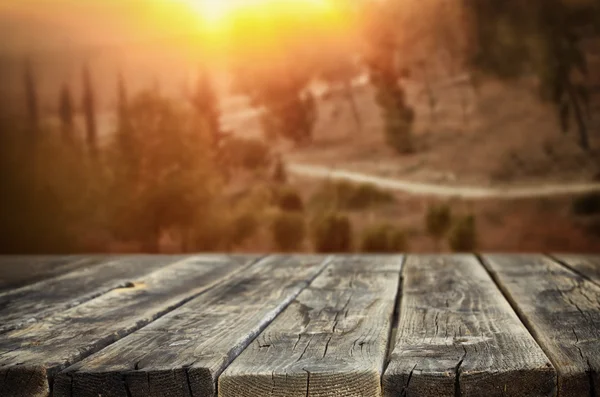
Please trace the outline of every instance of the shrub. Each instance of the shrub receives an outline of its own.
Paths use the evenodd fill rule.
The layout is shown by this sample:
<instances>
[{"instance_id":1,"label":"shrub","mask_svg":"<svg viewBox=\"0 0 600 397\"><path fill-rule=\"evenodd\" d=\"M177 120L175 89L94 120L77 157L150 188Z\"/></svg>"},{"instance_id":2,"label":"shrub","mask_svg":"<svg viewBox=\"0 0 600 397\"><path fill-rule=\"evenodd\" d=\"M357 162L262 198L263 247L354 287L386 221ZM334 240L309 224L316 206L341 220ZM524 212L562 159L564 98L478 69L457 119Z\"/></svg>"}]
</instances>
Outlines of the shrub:
<instances>
[{"instance_id":1,"label":"shrub","mask_svg":"<svg viewBox=\"0 0 600 397\"><path fill-rule=\"evenodd\" d=\"M283 252L288 252L297 250L302 247L306 234L306 230L305 221L303 215L298 213L282 212L277 214L271 226L271 229L273 240L279 250Z\"/></svg>"},{"instance_id":2,"label":"shrub","mask_svg":"<svg viewBox=\"0 0 600 397\"><path fill-rule=\"evenodd\" d=\"M408 248L408 240L405 232L398 228L388 224L382 224L367 228L362 234L361 251L369 253L393 253L406 251Z\"/></svg>"},{"instance_id":3,"label":"shrub","mask_svg":"<svg viewBox=\"0 0 600 397\"><path fill-rule=\"evenodd\" d=\"M277 192L277 196L276 198L277 202L277 206L283 211L292 212L304 212L304 204L301 197L297 191L288 187Z\"/></svg>"},{"instance_id":4,"label":"shrub","mask_svg":"<svg viewBox=\"0 0 600 397\"><path fill-rule=\"evenodd\" d=\"M452 219L451 210L448 205L441 205L437 206L433 206L428 209L425 220L427 233L433 238L439 250L439 242L447 233L451 225Z\"/></svg>"},{"instance_id":5,"label":"shrub","mask_svg":"<svg viewBox=\"0 0 600 397\"><path fill-rule=\"evenodd\" d=\"M264 142L254 139L233 137L226 139L219 151L222 162L231 168L244 168L250 170L264 169L268 167L271 161L270 149Z\"/></svg>"},{"instance_id":6,"label":"shrub","mask_svg":"<svg viewBox=\"0 0 600 397\"><path fill-rule=\"evenodd\" d=\"M413 108L406 108L401 110L386 112L386 142L399 153L402 154L409 154L415 151L412 132L415 117Z\"/></svg>"},{"instance_id":7,"label":"shrub","mask_svg":"<svg viewBox=\"0 0 600 397\"><path fill-rule=\"evenodd\" d=\"M255 213L249 212L242 212L233 218L231 225L231 240L234 245L238 245L242 244L251 237L255 234L259 227L259 222Z\"/></svg>"},{"instance_id":8,"label":"shrub","mask_svg":"<svg viewBox=\"0 0 600 397\"><path fill-rule=\"evenodd\" d=\"M272 179L273 177L273 182L280 184L284 184L287 183L288 179L287 170L284 162L281 157L277 157L274 167L273 172Z\"/></svg>"},{"instance_id":9,"label":"shrub","mask_svg":"<svg viewBox=\"0 0 600 397\"><path fill-rule=\"evenodd\" d=\"M325 184L311 199L312 206L324 209L351 210L361 210L369 208L379 204L386 204L394 201L394 196L390 193L382 190L371 184L355 184L344 181L339 182Z\"/></svg>"},{"instance_id":10,"label":"shrub","mask_svg":"<svg viewBox=\"0 0 600 397\"><path fill-rule=\"evenodd\" d=\"M600 214L600 193L592 193L578 197L573 201L572 206L572 212L576 215L583 215L581 216L589 215Z\"/></svg>"},{"instance_id":11,"label":"shrub","mask_svg":"<svg viewBox=\"0 0 600 397\"><path fill-rule=\"evenodd\" d=\"M457 219L450 231L449 242L451 249L455 252L468 252L476 250L477 246L477 234L475 216L471 215Z\"/></svg>"},{"instance_id":12,"label":"shrub","mask_svg":"<svg viewBox=\"0 0 600 397\"><path fill-rule=\"evenodd\" d=\"M337 253L350 252L352 248L352 225L349 216L335 213L331 213L323 216L320 216L313 221L313 229L312 233L313 243L316 252L321 253Z\"/></svg>"}]
</instances>

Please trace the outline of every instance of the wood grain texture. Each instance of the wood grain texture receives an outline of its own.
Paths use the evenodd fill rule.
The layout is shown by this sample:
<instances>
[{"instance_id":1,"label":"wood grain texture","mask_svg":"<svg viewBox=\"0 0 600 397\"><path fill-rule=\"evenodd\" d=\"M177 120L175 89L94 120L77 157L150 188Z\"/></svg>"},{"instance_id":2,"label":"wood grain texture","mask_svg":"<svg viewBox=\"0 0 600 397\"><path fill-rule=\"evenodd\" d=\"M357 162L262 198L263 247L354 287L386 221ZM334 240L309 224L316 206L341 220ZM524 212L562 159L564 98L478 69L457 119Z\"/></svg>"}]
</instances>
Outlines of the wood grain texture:
<instances>
[{"instance_id":1,"label":"wood grain texture","mask_svg":"<svg viewBox=\"0 0 600 397\"><path fill-rule=\"evenodd\" d=\"M294 301L228 368L219 379L219 397L285 396L290 397L322 396L373 397L381 395L381 376L385 362L388 341L398 288L402 256L340 256L305 290Z\"/></svg>"},{"instance_id":2,"label":"wood grain texture","mask_svg":"<svg viewBox=\"0 0 600 397\"><path fill-rule=\"evenodd\" d=\"M79 268L88 267L100 262L108 257L106 256L79 256L75 255L57 256L32 256L6 255L0 257L0 293L4 292L10 289L14 289L49 278L61 275Z\"/></svg>"},{"instance_id":3,"label":"wood grain texture","mask_svg":"<svg viewBox=\"0 0 600 397\"><path fill-rule=\"evenodd\" d=\"M564 254L556 254L552 256L565 265L597 285L600 286L600 255L586 255Z\"/></svg>"},{"instance_id":4,"label":"wood grain texture","mask_svg":"<svg viewBox=\"0 0 600 397\"><path fill-rule=\"evenodd\" d=\"M0 294L0 317L3 321L0 325L0 334L15 329L29 325L50 315L81 304L116 288L121 288L133 282L138 278L153 271L183 258L182 256L130 256L119 258L113 258L98 264L91 263L87 267L56 277Z\"/></svg>"},{"instance_id":5,"label":"wood grain texture","mask_svg":"<svg viewBox=\"0 0 600 397\"><path fill-rule=\"evenodd\" d=\"M524 322L553 363L558 373L558 391L560 397L591 396L600 396L600 287L588 281L549 258L538 255L505 256L501 255L486 255L483 260L490 272Z\"/></svg>"},{"instance_id":6,"label":"wood grain texture","mask_svg":"<svg viewBox=\"0 0 600 397\"><path fill-rule=\"evenodd\" d=\"M471 255L437 256L409 256L404 268L399 322L396 341L383 381L385 396L547 396L554 395L556 384L556 374L551 364L478 260Z\"/></svg>"},{"instance_id":7,"label":"wood grain texture","mask_svg":"<svg viewBox=\"0 0 600 397\"><path fill-rule=\"evenodd\" d=\"M226 367L311 281L326 266L327 256L274 256L266 258L241 272L227 282L195 299L137 332L64 371L58 378L55 387L55 396L91 397L100 395L114 397L211 396L215 394L216 379Z\"/></svg>"},{"instance_id":8,"label":"wood grain texture","mask_svg":"<svg viewBox=\"0 0 600 397\"><path fill-rule=\"evenodd\" d=\"M109 345L204 292L218 283L241 266L238 260L230 260L219 257L190 257L144 276L131 285L109 291L98 297L63 312L57 313L28 327L6 333L0 337L0 396L49 396L51 381L59 371Z\"/></svg>"}]
</instances>

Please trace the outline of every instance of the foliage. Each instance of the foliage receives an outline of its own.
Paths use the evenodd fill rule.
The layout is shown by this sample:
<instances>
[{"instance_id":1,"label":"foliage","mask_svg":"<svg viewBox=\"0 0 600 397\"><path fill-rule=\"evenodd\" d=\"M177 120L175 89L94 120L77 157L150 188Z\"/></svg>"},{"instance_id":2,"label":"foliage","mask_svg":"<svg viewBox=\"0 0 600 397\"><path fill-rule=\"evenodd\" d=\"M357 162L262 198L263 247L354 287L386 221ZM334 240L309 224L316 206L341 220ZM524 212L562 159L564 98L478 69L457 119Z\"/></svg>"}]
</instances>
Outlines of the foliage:
<instances>
[{"instance_id":1,"label":"foliage","mask_svg":"<svg viewBox=\"0 0 600 397\"><path fill-rule=\"evenodd\" d=\"M28 59L25 64L24 79L26 98L27 112L30 132L35 133L39 126L39 120L40 116L39 107L39 102L36 79L35 79L31 63Z\"/></svg>"},{"instance_id":2,"label":"foliage","mask_svg":"<svg viewBox=\"0 0 600 397\"><path fill-rule=\"evenodd\" d=\"M338 213L327 213L329 214L320 215L313 220L312 229L312 237L315 250L319 253L339 253L350 252L352 249L352 227L351 222L348 216Z\"/></svg>"},{"instance_id":3,"label":"foliage","mask_svg":"<svg viewBox=\"0 0 600 397\"><path fill-rule=\"evenodd\" d=\"M218 98L208 71L204 68L201 68L195 87L194 91L189 99L196 115L205 123L205 127L210 131L211 143L214 147L219 147L223 135L220 124L220 112Z\"/></svg>"},{"instance_id":4,"label":"foliage","mask_svg":"<svg viewBox=\"0 0 600 397\"><path fill-rule=\"evenodd\" d=\"M272 178L274 183L283 184L287 183L288 179L288 175L286 166L281 156L277 156L276 160L274 165Z\"/></svg>"},{"instance_id":5,"label":"foliage","mask_svg":"<svg viewBox=\"0 0 600 397\"><path fill-rule=\"evenodd\" d=\"M381 109L385 125L385 131L388 144L401 154L411 153L415 150L412 133L415 116L415 112L407 103L405 91L401 84L402 80L407 77L407 71L401 69L397 61L397 50L393 32L394 25L377 22L373 22L366 29L368 48L365 55L365 62L369 70L371 82L376 91L376 100ZM374 20L379 22L380 18L384 18L383 14L379 14Z\"/></svg>"},{"instance_id":6,"label":"foliage","mask_svg":"<svg viewBox=\"0 0 600 397\"><path fill-rule=\"evenodd\" d=\"M477 249L477 233L475 215L468 215L456 219L450 231L449 238L449 245L454 252L471 252Z\"/></svg>"},{"instance_id":7,"label":"foliage","mask_svg":"<svg viewBox=\"0 0 600 397\"><path fill-rule=\"evenodd\" d=\"M271 232L273 240L278 250L285 252L289 252L299 250L303 245L306 235L306 228L304 216L302 214L289 212L280 212L275 217L271 226Z\"/></svg>"},{"instance_id":8,"label":"foliage","mask_svg":"<svg viewBox=\"0 0 600 397\"><path fill-rule=\"evenodd\" d=\"M86 136L88 147L92 156L97 156L98 150L97 135L96 112L96 101L95 94L93 89L89 67L86 64L83 69L83 99L82 103L86 129Z\"/></svg>"},{"instance_id":9,"label":"foliage","mask_svg":"<svg viewBox=\"0 0 600 397\"><path fill-rule=\"evenodd\" d=\"M451 208L447 205L431 206L426 213L425 224L427 232L437 243L444 237L450 228L452 220Z\"/></svg>"},{"instance_id":10,"label":"foliage","mask_svg":"<svg viewBox=\"0 0 600 397\"><path fill-rule=\"evenodd\" d=\"M575 198L572 203L572 212L576 215L591 215L600 214L600 193L591 193Z\"/></svg>"},{"instance_id":11,"label":"foliage","mask_svg":"<svg viewBox=\"0 0 600 397\"><path fill-rule=\"evenodd\" d=\"M340 182L329 182L323 185L320 190L315 193L311 199L312 206L318 208L348 210L363 210L377 205L390 203L394 201L394 196L390 193L382 190L371 184L355 184L350 182L342 181Z\"/></svg>"},{"instance_id":12,"label":"foliage","mask_svg":"<svg viewBox=\"0 0 600 397\"><path fill-rule=\"evenodd\" d=\"M262 62L258 61L251 64L238 65L236 70L237 82L236 87L237 91L250 97L253 105L263 110L261 119L266 136L270 140L281 137L289 140L297 144L308 144L312 139L312 134L317 116L317 108L315 99L308 89L313 73L312 68L304 62L300 61L291 54L290 49L284 48L277 59L273 59L269 62Z\"/></svg>"},{"instance_id":13,"label":"foliage","mask_svg":"<svg viewBox=\"0 0 600 397\"><path fill-rule=\"evenodd\" d=\"M26 126L17 120L0 118L0 202L0 252L5 254L14 253L46 254L69 253L78 252L84 248L83 235L91 230L96 230L102 228L103 198L96 194L95 189L102 189L102 179L90 164L80 142L76 141L67 147L44 125L37 126L39 133L35 139L28 131L31 126L28 121ZM95 179L94 185L90 182Z\"/></svg>"},{"instance_id":14,"label":"foliage","mask_svg":"<svg viewBox=\"0 0 600 397\"><path fill-rule=\"evenodd\" d=\"M408 239L404 230L389 224L380 224L368 228L362 233L361 242L361 252L372 253L397 253L406 251L408 248Z\"/></svg>"},{"instance_id":15,"label":"foliage","mask_svg":"<svg viewBox=\"0 0 600 397\"><path fill-rule=\"evenodd\" d=\"M259 220L255 212L248 211L244 211L237 214L233 219L231 225L231 240L234 245L238 245L242 244L253 236L254 236L258 229L260 225Z\"/></svg>"},{"instance_id":16,"label":"foliage","mask_svg":"<svg viewBox=\"0 0 600 397\"><path fill-rule=\"evenodd\" d=\"M63 136L66 141L72 141L73 137L74 119L74 114L75 110L69 87L66 85L64 85L61 90L59 102L59 116L61 123L61 127Z\"/></svg>"},{"instance_id":17,"label":"foliage","mask_svg":"<svg viewBox=\"0 0 600 397\"><path fill-rule=\"evenodd\" d=\"M600 3L594 1L534 0L525 2L517 0L499 2L492 0L466 0L472 13L471 18L473 24L472 45L470 51L470 60L475 67L502 77L511 79L533 71L539 78L541 96L554 104L561 126L565 132L569 130L570 121L574 117L577 124L580 146L585 149L590 149L585 110L589 107L590 94L585 83L585 78L588 74L588 67L582 44L585 37L584 30L594 30L596 35L600 32Z\"/></svg>"},{"instance_id":18,"label":"foliage","mask_svg":"<svg viewBox=\"0 0 600 397\"><path fill-rule=\"evenodd\" d=\"M235 137L230 137L224 141L219 150L219 162L231 169L243 168L249 170L263 170L267 168L271 162L271 157L270 148L263 142L259 140Z\"/></svg>"},{"instance_id":19,"label":"foliage","mask_svg":"<svg viewBox=\"0 0 600 397\"><path fill-rule=\"evenodd\" d=\"M277 192L277 203L280 210L288 212L304 212L304 204L302 199L299 193L295 190L291 188L287 187L282 189Z\"/></svg>"},{"instance_id":20,"label":"foliage","mask_svg":"<svg viewBox=\"0 0 600 397\"><path fill-rule=\"evenodd\" d=\"M175 227L189 229L200 221L220 185L207 141L208 134L198 133L189 114L172 102L156 92L148 91L135 96L128 107L128 139L131 144L125 151L119 139L115 139L109 147L107 163L111 165L111 189L114 199L114 210L112 214L115 231L124 238L146 242L146 250L158 250L158 240L163 230Z\"/></svg>"}]
</instances>

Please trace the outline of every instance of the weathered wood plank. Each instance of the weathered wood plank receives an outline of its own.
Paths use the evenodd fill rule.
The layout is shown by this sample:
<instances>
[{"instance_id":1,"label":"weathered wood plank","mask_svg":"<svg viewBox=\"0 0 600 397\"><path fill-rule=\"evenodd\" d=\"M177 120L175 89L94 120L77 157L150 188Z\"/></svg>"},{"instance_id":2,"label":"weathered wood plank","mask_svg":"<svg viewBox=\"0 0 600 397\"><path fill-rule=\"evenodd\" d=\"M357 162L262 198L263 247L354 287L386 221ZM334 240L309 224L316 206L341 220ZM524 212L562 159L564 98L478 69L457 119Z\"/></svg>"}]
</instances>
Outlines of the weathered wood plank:
<instances>
[{"instance_id":1,"label":"weathered wood plank","mask_svg":"<svg viewBox=\"0 0 600 397\"><path fill-rule=\"evenodd\" d=\"M74 255L56 256L24 256L6 255L0 257L0 293L10 289L14 289L52 277L58 276L77 269L91 266L105 258L104 256L78 256Z\"/></svg>"},{"instance_id":2,"label":"weathered wood plank","mask_svg":"<svg viewBox=\"0 0 600 397\"><path fill-rule=\"evenodd\" d=\"M563 254L556 254L552 256L576 272L580 274L594 283L600 286L600 255L585 255Z\"/></svg>"},{"instance_id":3,"label":"weathered wood plank","mask_svg":"<svg viewBox=\"0 0 600 397\"><path fill-rule=\"evenodd\" d=\"M538 255L505 256L499 255L486 255L484 262L494 278L522 319L553 363L558 373L558 393L560 397L600 396L600 287L586 280L577 274L548 258Z\"/></svg>"},{"instance_id":4,"label":"weathered wood plank","mask_svg":"<svg viewBox=\"0 0 600 397\"><path fill-rule=\"evenodd\" d=\"M331 265L229 366L219 379L219 396L227 397L284 396L346 396L377 397L381 395L381 377L386 358L388 342L400 277L402 256L370 256L354 257L337 257Z\"/></svg>"},{"instance_id":5,"label":"weathered wood plank","mask_svg":"<svg viewBox=\"0 0 600 397\"><path fill-rule=\"evenodd\" d=\"M265 259L239 273L227 282L195 299L144 328L66 370L57 377L54 393L56 397L119 396L127 397L146 396L214 396L216 378L232 360L290 303L326 265L326 256L297 256L293 257L273 256Z\"/></svg>"},{"instance_id":6,"label":"weathered wood plank","mask_svg":"<svg viewBox=\"0 0 600 397\"><path fill-rule=\"evenodd\" d=\"M0 333L27 326L48 316L78 305L94 298L113 289L123 287L135 281L139 277L161 268L183 258L183 256L159 256L142 255L111 258L103 263L91 266L14 290L8 291L0 295L0 317L3 321L0 325Z\"/></svg>"},{"instance_id":7,"label":"weathered wood plank","mask_svg":"<svg viewBox=\"0 0 600 397\"><path fill-rule=\"evenodd\" d=\"M546 396L553 395L556 385L556 374L549 361L478 260L472 255L434 256L409 256L405 265L403 276L403 288L397 337L388 367L383 378L384 396Z\"/></svg>"},{"instance_id":8,"label":"weathered wood plank","mask_svg":"<svg viewBox=\"0 0 600 397\"><path fill-rule=\"evenodd\" d=\"M144 276L131 285L112 290L87 302L51 316L26 328L8 332L0 337L0 396L48 396L52 379L58 372L136 330L211 288L241 266L238 260L228 260L221 257L200 257L188 258Z\"/></svg>"}]
</instances>

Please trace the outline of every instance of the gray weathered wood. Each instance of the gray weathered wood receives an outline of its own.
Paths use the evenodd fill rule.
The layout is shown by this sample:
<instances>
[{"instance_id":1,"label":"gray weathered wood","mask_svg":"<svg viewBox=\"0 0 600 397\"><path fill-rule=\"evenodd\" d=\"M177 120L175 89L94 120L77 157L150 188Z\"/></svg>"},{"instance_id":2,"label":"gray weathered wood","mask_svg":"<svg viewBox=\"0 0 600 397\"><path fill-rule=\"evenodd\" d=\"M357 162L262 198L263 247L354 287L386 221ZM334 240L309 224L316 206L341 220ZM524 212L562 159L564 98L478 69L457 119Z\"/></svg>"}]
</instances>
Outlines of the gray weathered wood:
<instances>
[{"instance_id":1,"label":"gray weathered wood","mask_svg":"<svg viewBox=\"0 0 600 397\"><path fill-rule=\"evenodd\" d=\"M386 359L387 347L398 289L402 260L401 256L368 256L354 257L337 257L331 265L232 363L219 379L219 397L244 397L267 396L297 397L314 396L377 397L381 395L381 376Z\"/></svg>"},{"instance_id":2,"label":"gray weathered wood","mask_svg":"<svg viewBox=\"0 0 600 397\"><path fill-rule=\"evenodd\" d=\"M292 301L326 265L326 256L298 256L292 257L274 256L265 259L239 273L227 282L195 299L144 328L66 370L58 376L54 391L55 397L120 396L124 397L169 396L213 396L215 392L215 381L224 368L254 339L259 332Z\"/></svg>"},{"instance_id":3,"label":"gray weathered wood","mask_svg":"<svg viewBox=\"0 0 600 397\"><path fill-rule=\"evenodd\" d=\"M56 277L0 294L0 317L3 321L0 325L0 333L23 327L51 315L90 300L112 289L119 288L133 282L138 278L153 271L183 258L182 256L128 256L108 259L103 263L93 265Z\"/></svg>"},{"instance_id":4,"label":"gray weathered wood","mask_svg":"<svg viewBox=\"0 0 600 397\"><path fill-rule=\"evenodd\" d=\"M0 292L21 287L25 285L37 282L48 278L57 276L79 268L88 267L100 262L106 256L78 256L74 255L60 256L21 256L8 255L4 256L0 256Z\"/></svg>"},{"instance_id":5,"label":"gray weathered wood","mask_svg":"<svg viewBox=\"0 0 600 397\"><path fill-rule=\"evenodd\" d=\"M560 397L593 396L600 396L600 287L584 279L579 275L548 258L540 255L524 255L518 256L486 255L484 262L499 285L556 368L558 375L558 393Z\"/></svg>"},{"instance_id":6,"label":"gray weathered wood","mask_svg":"<svg viewBox=\"0 0 600 397\"><path fill-rule=\"evenodd\" d=\"M473 255L456 255L452 256L409 256L404 268L399 324L396 342L383 381L385 396L546 396L553 395L556 385L556 374L551 364L478 260Z\"/></svg>"},{"instance_id":7,"label":"gray weathered wood","mask_svg":"<svg viewBox=\"0 0 600 397\"><path fill-rule=\"evenodd\" d=\"M197 296L224 279L241 266L238 260L228 260L221 257L200 257L187 258L142 277L132 284L112 290L100 296L65 311L50 316L26 328L12 331L0 336L0 396L47 396L52 379L58 372L107 346Z\"/></svg>"},{"instance_id":8,"label":"gray weathered wood","mask_svg":"<svg viewBox=\"0 0 600 397\"><path fill-rule=\"evenodd\" d=\"M576 272L580 274L594 283L600 286L600 255L586 255L564 254L556 254L552 256Z\"/></svg>"}]
</instances>

